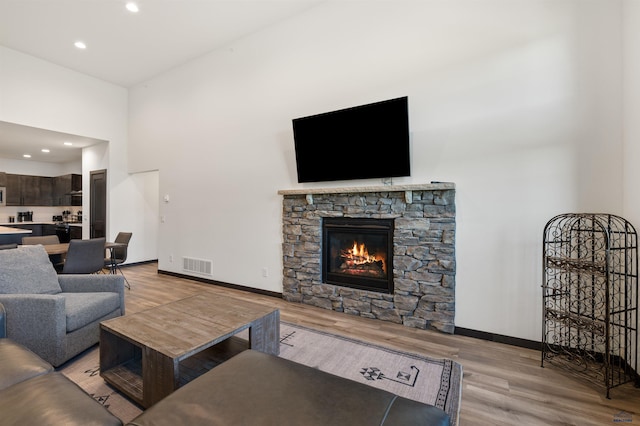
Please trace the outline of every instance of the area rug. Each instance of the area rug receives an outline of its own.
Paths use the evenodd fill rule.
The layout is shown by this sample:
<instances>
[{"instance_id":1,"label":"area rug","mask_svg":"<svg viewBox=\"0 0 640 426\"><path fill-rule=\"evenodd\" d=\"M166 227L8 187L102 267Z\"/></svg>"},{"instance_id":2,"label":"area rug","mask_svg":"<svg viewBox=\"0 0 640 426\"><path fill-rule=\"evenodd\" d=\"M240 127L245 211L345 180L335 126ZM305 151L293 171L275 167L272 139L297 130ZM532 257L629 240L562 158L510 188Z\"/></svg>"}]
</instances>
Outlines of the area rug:
<instances>
[{"instance_id":1,"label":"area rug","mask_svg":"<svg viewBox=\"0 0 640 426\"><path fill-rule=\"evenodd\" d=\"M281 322L280 355L281 357L352 380L382 389L404 397L433 405L442 409L451 416L451 425L458 425L462 379L462 368L460 364L448 359L435 359L391 349L288 323ZM96 346L67 363L59 370L125 423L130 421L142 412L141 408L132 402L106 383L99 375L99 350ZM246 338L246 333L239 336Z\"/></svg>"},{"instance_id":2,"label":"area rug","mask_svg":"<svg viewBox=\"0 0 640 426\"><path fill-rule=\"evenodd\" d=\"M449 359L435 359L382 347L365 342L282 322L281 331L280 357L284 358L328 372L338 376L379 388L410 399L426 403L442 409L450 415L452 425L457 425L461 398L462 374L462 365Z\"/></svg>"}]
</instances>

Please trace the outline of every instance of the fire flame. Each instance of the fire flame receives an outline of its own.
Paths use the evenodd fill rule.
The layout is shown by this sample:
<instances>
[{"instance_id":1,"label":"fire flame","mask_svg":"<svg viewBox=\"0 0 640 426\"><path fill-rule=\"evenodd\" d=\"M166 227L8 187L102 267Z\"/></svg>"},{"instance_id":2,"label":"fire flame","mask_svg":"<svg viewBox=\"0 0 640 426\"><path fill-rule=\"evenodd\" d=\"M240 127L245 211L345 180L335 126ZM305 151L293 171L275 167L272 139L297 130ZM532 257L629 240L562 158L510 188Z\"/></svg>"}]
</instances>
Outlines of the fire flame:
<instances>
[{"instance_id":1,"label":"fire flame","mask_svg":"<svg viewBox=\"0 0 640 426\"><path fill-rule=\"evenodd\" d=\"M368 251L364 243L360 244L354 241L353 247L349 250L347 250L348 257L356 264L362 264L375 261L375 257L369 255Z\"/></svg>"},{"instance_id":2,"label":"fire flame","mask_svg":"<svg viewBox=\"0 0 640 426\"><path fill-rule=\"evenodd\" d=\"M384 262L384 259L380 259L374 255L370 255L364 243L360 244L354 241L352 248L343 250L341 256L344 260L347 267L353 267L359 265L364 265L375 262L380 261Z\"/></svg>"}]
</instances>

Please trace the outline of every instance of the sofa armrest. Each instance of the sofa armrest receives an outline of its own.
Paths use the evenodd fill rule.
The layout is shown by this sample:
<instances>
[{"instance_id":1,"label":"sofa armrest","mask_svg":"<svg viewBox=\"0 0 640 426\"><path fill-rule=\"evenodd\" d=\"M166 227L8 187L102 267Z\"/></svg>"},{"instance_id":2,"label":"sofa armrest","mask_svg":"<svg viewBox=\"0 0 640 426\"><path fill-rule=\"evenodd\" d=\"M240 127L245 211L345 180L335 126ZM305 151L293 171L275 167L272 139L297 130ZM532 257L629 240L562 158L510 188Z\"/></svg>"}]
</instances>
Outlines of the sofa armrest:
<instances>
[{"instance_id":1,"label":"sofa armrest","mask_svg":"<svg viewBox=\"0 0 640 426\"><path fill-rule=\"evenodd\" d=\"M6 336L6 312L4 307L5 306L0 303L0 338L5 338Z\"/></svg>"},{"instance_id":2,"label":"sofa armrest","mask_svg":"<svg viewBox=\"0 0 640 426\"><path fill-rule=\"evenodd\" d=\"M58 276L58 280L63 292L80 292L84 293L89 292L122 292L124 295L124 279L121 275L107 274L62 274Z\"/></svg>"},{"instance_id":3,"label":"sofa armrest","mask_svg":"<svg viewBox=\"0 0 640 426\"><path fill-rule=\"evenodd\" d=\"M58 281L63 292L70 293L105 292L113 292L119 294L121 309L121 315L125 314L124 294L125 290L124 283L124 277L120 275L108 274L72 274L66 275L62 274L58 276Z\"/></svg>"},{"instance_id":4,"label":"sofa armrest","mask_svg":"<svg viewBox=\"0 0 640 426\"><path fill-rule=\"evenodd\" d=\"M65 298L59 295L37 294L0 294L0 302L5 308L6 337L10 338L19 343L30 348L50 346L54 347L66 337L66 321Z\"/></svg>"}]
</instances>

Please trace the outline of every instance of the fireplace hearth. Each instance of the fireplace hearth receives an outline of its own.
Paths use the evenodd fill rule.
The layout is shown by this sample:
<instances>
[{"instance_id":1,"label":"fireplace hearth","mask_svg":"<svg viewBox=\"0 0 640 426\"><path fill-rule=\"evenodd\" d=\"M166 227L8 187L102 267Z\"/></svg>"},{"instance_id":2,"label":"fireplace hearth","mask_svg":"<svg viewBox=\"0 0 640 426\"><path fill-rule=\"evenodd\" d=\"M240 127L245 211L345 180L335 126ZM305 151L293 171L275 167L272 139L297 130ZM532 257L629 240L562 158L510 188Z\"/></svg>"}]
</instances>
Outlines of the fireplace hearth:
<instances>
[{"instance_id":1,"label":"fireplace hearth","mask_svg":"<svg viewBox=\"0 0 640 426\"><path fill-rule=\"evenodd\" d=\"M288 301L302 303L361 317L399 323L405 326L453 333L455 328L455 276L456 270L455 239L456 225L454 184L444 182L428 184L286 190L278 191L283 197L283 298ZM389 229L380 230L384 221L390 224Z\"/></svg>"},{"instance_id":2,"label":"fireplace hearth","mask_svg":"<svg viewBox=\"0 0 640 426\"><path fill-rule=\"evenodd\" d=\"M343 218L324 218L323 223L323 279L325 283L338 285L346 287L393 294L393 219Z\"/></svg>"}]
</instances>

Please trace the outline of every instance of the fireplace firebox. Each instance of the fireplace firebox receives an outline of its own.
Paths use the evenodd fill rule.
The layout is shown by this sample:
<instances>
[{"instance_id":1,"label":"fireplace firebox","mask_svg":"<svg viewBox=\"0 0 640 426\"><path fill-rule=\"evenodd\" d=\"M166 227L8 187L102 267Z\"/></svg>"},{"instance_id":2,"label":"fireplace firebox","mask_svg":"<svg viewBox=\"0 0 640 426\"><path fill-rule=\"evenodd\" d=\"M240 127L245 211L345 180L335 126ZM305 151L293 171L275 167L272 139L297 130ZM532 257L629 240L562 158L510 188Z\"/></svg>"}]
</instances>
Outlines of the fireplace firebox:
<instances>
[{"instance_id":1,"label":"fireplace firebox","mask_svg":"<svg viewBox=\"0 0 640 426\"><path fill-rule=\"evenodd\" d=\"M323 218L323 254L322 259L323 282L336 285L358 289L374 291L393 294L393 237L394 219L348 218Z\"/></svg>"}]
</instances>

